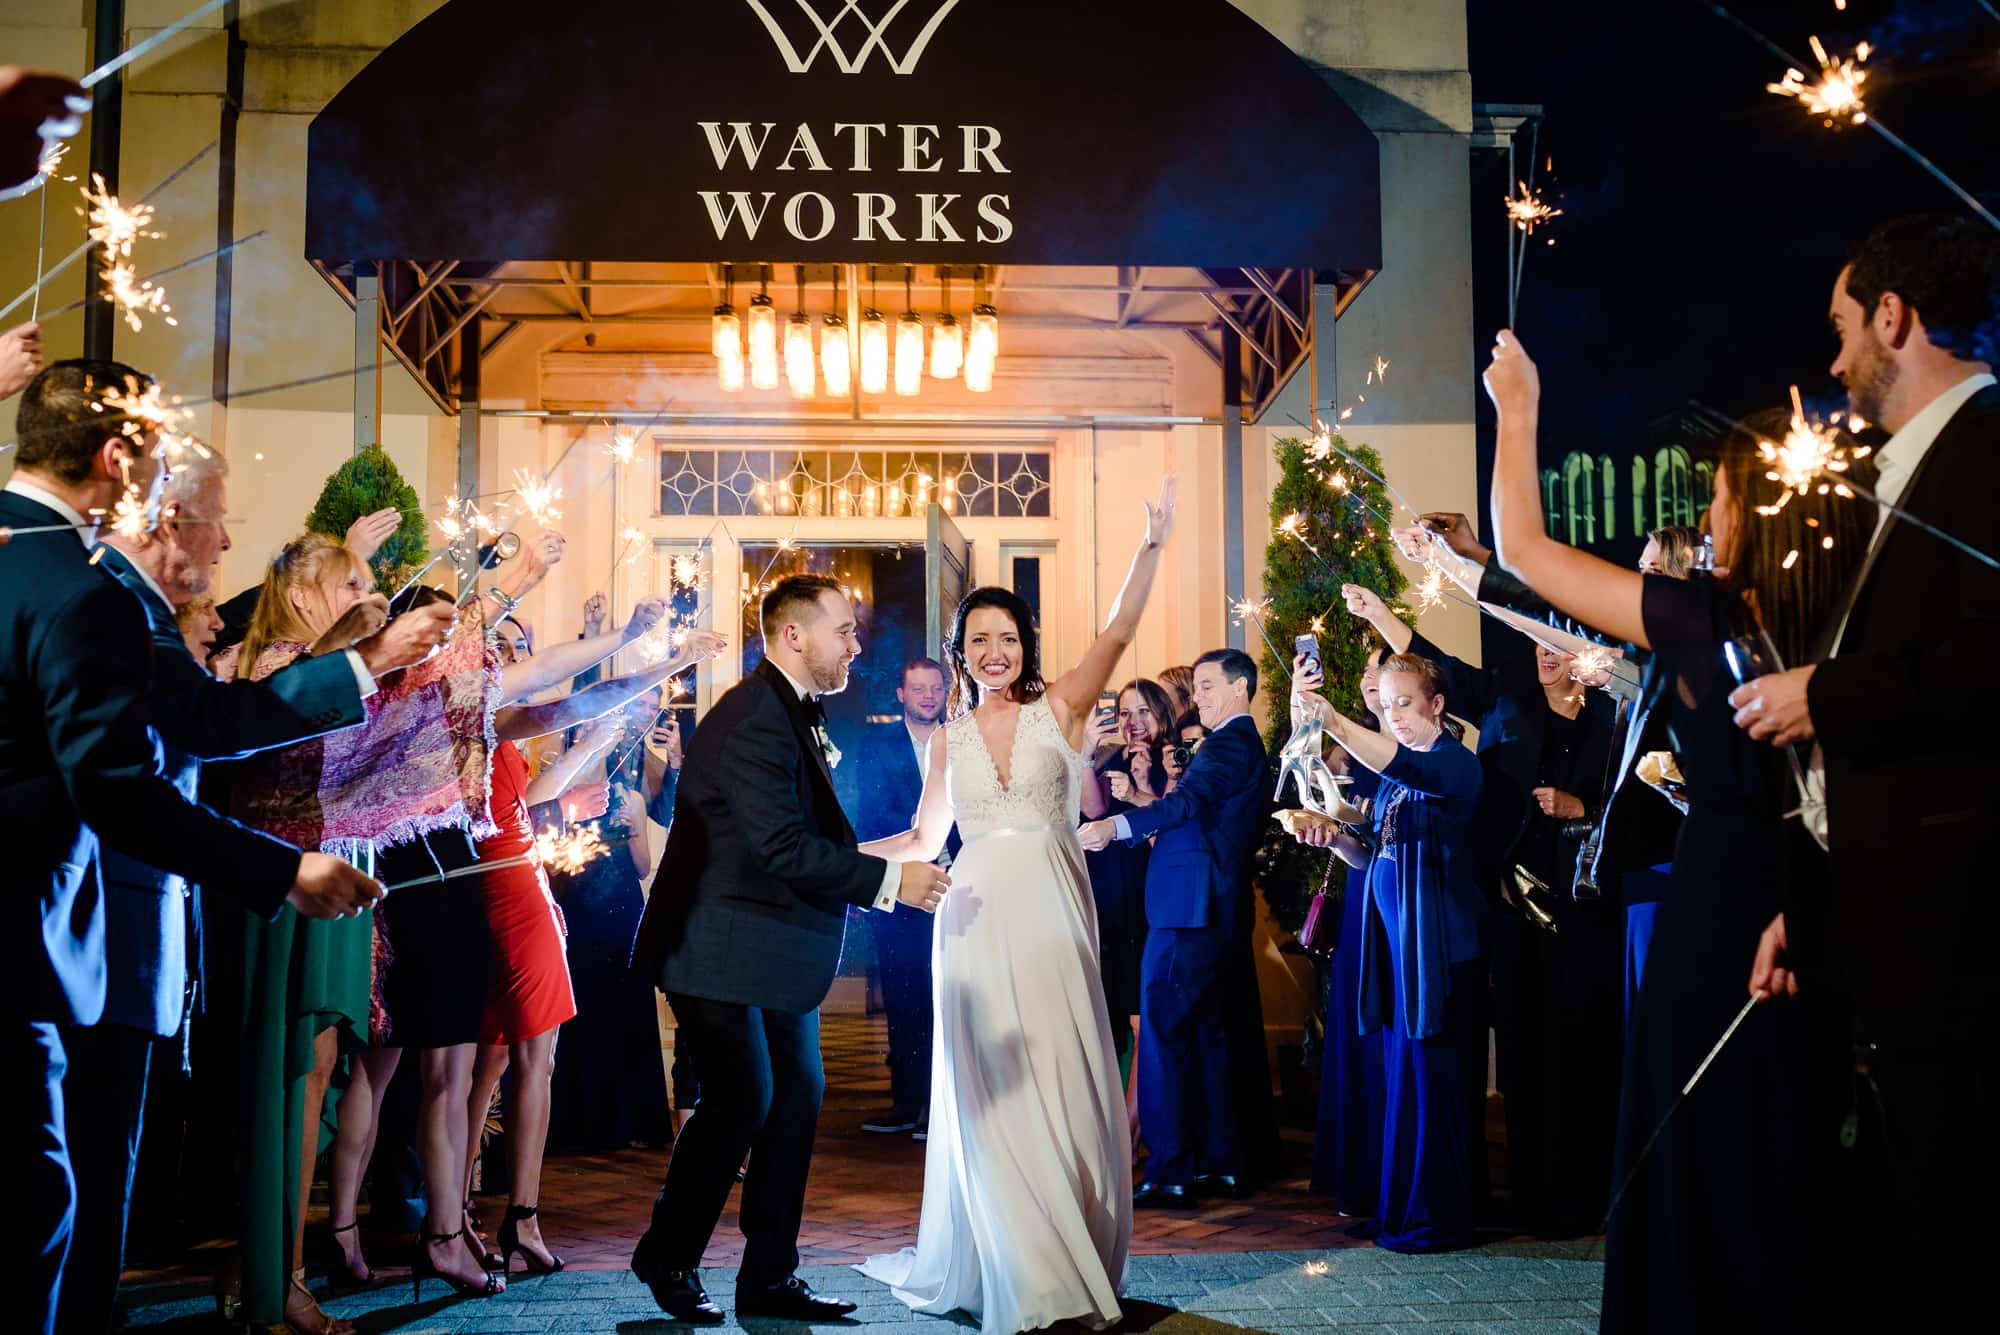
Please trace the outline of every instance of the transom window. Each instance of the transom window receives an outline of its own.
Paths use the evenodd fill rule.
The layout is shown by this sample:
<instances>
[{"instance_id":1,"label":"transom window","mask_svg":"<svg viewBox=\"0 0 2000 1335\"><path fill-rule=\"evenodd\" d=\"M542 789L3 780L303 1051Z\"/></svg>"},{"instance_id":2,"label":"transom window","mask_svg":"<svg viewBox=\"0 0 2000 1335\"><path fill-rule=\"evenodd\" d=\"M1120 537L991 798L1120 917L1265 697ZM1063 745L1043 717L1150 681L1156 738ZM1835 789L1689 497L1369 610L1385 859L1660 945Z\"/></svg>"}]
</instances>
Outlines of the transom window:
<instances>
[{"instance_id":1,"label":"transom window","mask_svg":"<svg viewBox=\"0 0 2000 1335\"><path fill-rule=\"evenodd\" d=\"M1052 452L1047 450L823 449L662 448L659 452L659 512L665 516L793 515L896 519L921 516L934 499L949 514L974 517L1049 517L1052 512Z\"/></svg>"}]
</instances>

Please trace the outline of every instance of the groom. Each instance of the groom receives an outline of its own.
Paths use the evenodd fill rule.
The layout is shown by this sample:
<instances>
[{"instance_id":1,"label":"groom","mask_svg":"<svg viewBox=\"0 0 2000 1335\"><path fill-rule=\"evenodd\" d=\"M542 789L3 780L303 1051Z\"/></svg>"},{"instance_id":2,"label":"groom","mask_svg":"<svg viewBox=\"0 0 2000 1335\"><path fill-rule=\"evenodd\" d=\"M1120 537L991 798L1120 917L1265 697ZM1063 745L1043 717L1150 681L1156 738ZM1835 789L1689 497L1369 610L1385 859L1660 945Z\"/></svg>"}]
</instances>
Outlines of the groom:
<instances>
[{"instance_id":1,"label":"groom","mask_svg":"<svg viewBox=\"0 0 2000 1335\"><path fill-rule=\"evenodd\" d=\"M927 863L891 863L859 853L831 781L832 750L819 697L843 690L860 648L853 609L834 579L801 574L781 581L761 602L765 661L712 706L688 746L669 837L634 950L633 968L656 979L701 1058L702 1099L675 1142L667 1176L631 1265L669 1316L697 1324L720 1324L725 1314L702 1290L698 1267L746 1154L749 1158L739 1214L746 1245L736 1291L736 1314L808 1321L844 1317L855 1305L818 1296L794 1273L806 1183L823 1086L817 1009L832 984L848 905L887 911L934 911L950 882L941 868Z\"/></svg>"}]
</instances>

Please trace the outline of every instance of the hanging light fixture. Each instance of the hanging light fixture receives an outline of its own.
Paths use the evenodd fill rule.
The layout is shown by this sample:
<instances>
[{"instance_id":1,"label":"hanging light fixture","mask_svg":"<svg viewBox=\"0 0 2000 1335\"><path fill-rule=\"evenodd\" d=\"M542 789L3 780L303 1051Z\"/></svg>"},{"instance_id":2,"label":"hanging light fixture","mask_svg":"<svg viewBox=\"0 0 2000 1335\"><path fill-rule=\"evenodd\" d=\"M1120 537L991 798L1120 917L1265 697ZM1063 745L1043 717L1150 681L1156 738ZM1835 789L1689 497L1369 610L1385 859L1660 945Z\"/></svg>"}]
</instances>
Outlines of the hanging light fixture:
<instances>
[{"instance_id":1,"label":"hanging light fixture","mask_svg":"<svg viewBox=\"0 0 2000 1335\"><path fill-rule=\"evenodd\" d=\"M915 396L920 392L925 360L924 328L921 318L913 309L912 289L915 266L905 266L906 308L897 325L895 368L895 392L901 396Z\"/></svg>"},{"instance_id":2,"label":"hanging light fixture","mask_svg":"<svg viewBox=\"0 0 2000 1335\"><path fill-rule=\"evenodd\" d=\"M931 353L930 374L934 378L946 381L958 377L964 358L963 329L950 311L950 269L946 266L938 269L942 291L942 310L931 338Z\"/></svg>"},{"instance_id":3,"label":"hanging light fixture","mask_svg":"<svg viewBox=\"0 0 2000 1335\"><path fill-rule=\"evenodd\" d=\"M718 373L720 388L726 392L733 393L741 391L745 382L745 358L740 350L732 350L729 354L718 358Z\"/></svg>"},{"instance_id":4,"label":"hanging light fixture","mask_svg":"<svg viewBox=\"0 0 2000 1335\"><path fill-rule=\"evenodd\" d=\"M724 301L714 308L711 324L712 352L719 360L734 356L740 359L743 351L740 320L733 305L733 264L722 264Z\"/></svg>"},{"instance_id":5,"label":"hanging light fixture","mask_svg":"<svg viewBox=\"0 0 2000 1335\"><path fill-rule=\"evenodd\" d=\"M778 325L775 307L768 293L770 265L761 266L759 294L751 300L747 314L747 338L750 379L752 386L759 389L772 389L778 385L780 375Z\"/></svg>"},{"instance_id":6,"label":"hanging light fixture","mask_svg":"<svg viewBox=\"0 0 2000 1335\"><path fill-rule=\"evenodd\" d=\"M863 311L860 332L860 363L862 392L870 394L886 393L889 379L889 351L888 328L884 315L874 304L875 267L871 264L869 271L871 288L870 305Z\"/></svg>"},{"instance_id":7,"label":"hanging light fixture","mask_svg":"<svg viewBox=\"0 0 2000 1335\"><path fill-rule=\"evenodd\" d=\"M983 265L975 269L975 296L979 299L972 309L968 341L964 361L964 371L967 389L982 394L991 390L999 338L999 321L996 309L984 299L983 282Z\"/></svg>"},{"instance_id":8,"label":"hanging light fixture","mask_svg":"<svg viewBox=\"0 0 2000 1335\"><path fill-rule=\"evenodd\" d=\"M840 288L840 282L843 266L836 264L834 268L833 295L833 309L823 320L820 338L821 369L827 393L832 396L843 397L849 393L850 381L851 332L844 317Z\"/></svg>"},{"instance_id":9,"label":"hanging light fixture","mask_svg":"<svg viewBox=\"0 0 2000 1335\"><path fill-rule=\"evenodd\" d=\"M805 265L795 266L796 307L794 313L788 319L784 344L784 366L791 393L796 399L812 398L816 384L812 320L804 308L803 290L805 279Z\"/></svg>"}]
</instances>

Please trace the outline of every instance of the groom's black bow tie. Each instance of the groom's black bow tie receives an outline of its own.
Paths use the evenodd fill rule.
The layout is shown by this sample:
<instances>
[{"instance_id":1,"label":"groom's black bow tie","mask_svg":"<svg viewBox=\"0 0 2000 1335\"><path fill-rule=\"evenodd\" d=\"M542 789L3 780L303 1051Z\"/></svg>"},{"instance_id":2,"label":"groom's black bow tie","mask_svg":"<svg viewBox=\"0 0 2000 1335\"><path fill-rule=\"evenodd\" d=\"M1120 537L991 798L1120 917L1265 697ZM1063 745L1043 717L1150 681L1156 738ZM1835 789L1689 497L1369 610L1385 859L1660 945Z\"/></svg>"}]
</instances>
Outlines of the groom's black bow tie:
<instances>
[{"instance_id":1,"label":"groom's black bow tie","mask_svg":"<svg viewBox=\"0 0 2000 1335\"><path fill-rule=\"evenodd\" d=\"M824 725L826 720L826 711L822 700L817 695L809 693L799 701L810 724Z\"/></svg>"}]
</instances>

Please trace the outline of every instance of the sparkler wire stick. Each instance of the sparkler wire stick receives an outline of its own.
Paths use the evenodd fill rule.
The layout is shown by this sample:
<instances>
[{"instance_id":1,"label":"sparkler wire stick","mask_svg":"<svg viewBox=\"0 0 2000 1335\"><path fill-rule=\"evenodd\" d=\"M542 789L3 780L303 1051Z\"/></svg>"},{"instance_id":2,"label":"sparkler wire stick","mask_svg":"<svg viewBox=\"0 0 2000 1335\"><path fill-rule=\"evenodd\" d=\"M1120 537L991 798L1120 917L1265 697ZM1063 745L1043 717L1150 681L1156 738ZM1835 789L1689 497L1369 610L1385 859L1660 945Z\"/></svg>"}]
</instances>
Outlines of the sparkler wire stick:
<instances>
[{"instance_id":1,"label":"sparkler wire stick","mask_svg":"<svg viewBox=\"0 0 2000 1335\"><path fill-rule=\"evenodd\" d=\"M1667 1125L1761 999L1753 994L1736 1014L1661 1117L1639 1152L1607 1209L1604 1226L1608 1230L1609 1223Z\"/></svg>"},{"instance_id":2,"label":"sparkler wire stick","mask_svg":"<svg viewBox=\"0 0 2000 1335\"><path fill-rule=\"evenodd\" d=\"M1863 123L1935 178L1985 221L2000 230L2000 220L1975 197L1945 173L1926 156L1895 134L1871 113L1867 115ZM1797 59L1759 31L1720 4L1707 3L1705 7L1793 69L1805 70L1808 64ZM1990 13L1995 12L1981 0Z\"/></svg>"},{"instance_id":3,"label":"sparkler wire stick","mask_svg":"<svg viewBox=\"0 0 2000 1335\"><path fill-rule=\"evenodd\" d=\"M30 318L31 322L39 320L39 302L45 256L48 193L47 185L50 178L45 178L40 199L40 218L38 230L36 272L36 280Z\"/></svg>"},{"instance_id":4,"label":"sparkler wire stick","mask_svg":"<svg viewBox=\"0 0 2000 1335\"><path fill-rule=\"evenodd\" d=\"M127 65L149 53L160 45L176 36L197 21L224 6L229 0L208 0L204 4L84 76L79 85L86 91Z\"/></svg>"},{"instance_id":5,"label":"sparkler wire stick","mask_svg":"<svg viewBox=\"0 0 2000 1335\"><path fill-rule=\"evenodd\" d=\"M266 230L260 230L238 240L135 280L139 284L149 285L160 279L225 255L266 235ZM51 312L51 319L83 308L100 297L93 296L80 299ZM40 298L37 290L37 303Z\"/></svg>"},{"instance_id":6,"label":"sparkler wire stick","mask_svg":"<svg viewBox=\"0 0 2000 1335\"><path fill-rule=\"evenodd\" d=\"M23 303L36 295L44 286L62 273L84 255L95 242L88 237L54 267L39 275L33 285L19 294L0 310L0 320L3 320ZM218 141L212 140L191 158L163 180L136 203L144 204L149 202L196 165L217 147Z\"/></svg>"},{"instance_id":7,"label":"sparkler wire stick","mask_svg":"<svg viewBox=\"0 0 2000 1335\"><path fill-rule=\"evenodd\" d=\"M1290 679L1289 660L1282 655L1270 637L1259 616L1253 611L1247 610L1243 600L1231 601L1225 594L1225 603L1229 613L1254 625L1280 669Z\"/></svg>"},{"instance_id":8,"label":"sparkler wire stick","mask_svg":"<svg viewBox=\"0 0 2000 1335\"><path fill-rule=\"evenodd\" d=\"M420 886L437 884L450 880L478 874L488 871L529 864L535 861L535 853L526 853L503 859L479 862L439 873L392 884L384 887L384 894ZM602 850L607 853L611 847L630 842L630 838L615 838L599 841Z\"/></svg>"}]
</instances>

